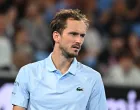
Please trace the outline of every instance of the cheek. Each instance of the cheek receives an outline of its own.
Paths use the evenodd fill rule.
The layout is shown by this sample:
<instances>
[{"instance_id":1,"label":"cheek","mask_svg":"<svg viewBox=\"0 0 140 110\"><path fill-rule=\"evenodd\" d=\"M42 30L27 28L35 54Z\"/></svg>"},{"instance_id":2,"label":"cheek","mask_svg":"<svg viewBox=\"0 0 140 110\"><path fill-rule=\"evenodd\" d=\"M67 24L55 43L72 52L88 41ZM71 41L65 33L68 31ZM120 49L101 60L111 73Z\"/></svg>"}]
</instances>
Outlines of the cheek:
<instances>
[{"instance_id":1,"label":"cheek","mask_svg":"<svg viewBox=\"0 0 140 110\"><path fill-rule=\"evenodd\" d=\"M72 44L70 40L66 39L63 39L62 41L61 39L60 46L66 49L70 48Z\"/></svg>"},{"instance_id":2,"label":"cheek","mask_svg":"<svg viewBox=\"0 0 140 110\"><path fill-rule=\"evenodd\" d=\"M64 39L63 41L62 39L62 43L65 45L69 45L72 41L68 39Z\"/></svg>"},{"instance_id":3,"label":"cheek","mask_svg":"<svg viewBox=\"0 0 140 110\"><path fill-rule=\"evenodd\" d=\"M82 40L82 45L84 41L84 37Z\"/></svg>"},{"instance_id":4,"label":"cheek","mask_svg":"<svg viewBox=\"0 0 140 110\"><path fill-rule=\"evenodd\" d=\"M68 45L72 45L74 43L74 39L69 37L66 38L62 40L63 44Z\"/></svg>"}]
</instances>

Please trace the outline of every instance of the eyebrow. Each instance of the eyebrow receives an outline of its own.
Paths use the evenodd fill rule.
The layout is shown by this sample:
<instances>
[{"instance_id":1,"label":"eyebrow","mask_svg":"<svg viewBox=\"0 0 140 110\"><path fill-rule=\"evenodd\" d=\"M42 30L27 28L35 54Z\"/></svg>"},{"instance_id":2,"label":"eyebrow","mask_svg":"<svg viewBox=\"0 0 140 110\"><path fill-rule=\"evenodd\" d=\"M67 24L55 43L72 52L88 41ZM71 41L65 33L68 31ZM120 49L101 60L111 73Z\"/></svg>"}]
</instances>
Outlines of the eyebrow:
<instances>
[{"instance_id":1,"label":"eyebrow","mask_svg":"<svg viewBox=\"0 0 140 110\"><path fill-rule=\"evenodd\" d=\"M80 36L85 36L85 34L83 33L79 34L81 33L75 32L69 32L69 34L73 34L78 35L80 34Z\"/></svg>"}]
</instances>

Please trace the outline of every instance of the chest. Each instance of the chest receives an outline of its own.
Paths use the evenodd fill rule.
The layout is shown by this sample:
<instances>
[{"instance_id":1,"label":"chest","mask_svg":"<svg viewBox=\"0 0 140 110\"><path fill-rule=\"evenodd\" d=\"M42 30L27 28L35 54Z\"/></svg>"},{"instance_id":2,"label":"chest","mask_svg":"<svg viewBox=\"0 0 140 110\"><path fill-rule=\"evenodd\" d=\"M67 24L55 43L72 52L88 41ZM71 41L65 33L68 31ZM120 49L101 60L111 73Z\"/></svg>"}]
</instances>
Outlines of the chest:
<instances>
[{"instance_id":1,"label":"chest","mask_svg":"<svg viewBox=\"0 0 140 110\"><path fill-rule=\"evenodd\" d=\"M87 80L83 81L84 80L80 81L77 77L71 76L67 76L60 78L56 78L58 77L51 75L53 76L50 76L46 77L41 80L34 79L34 84L32 84L33 89L32 87L30 94L30 101L36 103L46 105L55 106L59 105L76 104L82 105L83 103L87 103L88 100L90 95L90 89L92 89L88 86L86 85L89 85Z\"/></svg>"}]
</instances>

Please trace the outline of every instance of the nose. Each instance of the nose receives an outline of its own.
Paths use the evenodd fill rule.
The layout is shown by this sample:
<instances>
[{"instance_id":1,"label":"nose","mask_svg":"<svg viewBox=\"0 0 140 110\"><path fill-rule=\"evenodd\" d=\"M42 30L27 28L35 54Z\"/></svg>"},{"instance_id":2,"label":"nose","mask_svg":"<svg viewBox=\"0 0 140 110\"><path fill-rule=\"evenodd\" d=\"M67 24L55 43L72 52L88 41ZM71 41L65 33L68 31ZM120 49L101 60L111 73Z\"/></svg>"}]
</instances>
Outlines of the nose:
<instances>
[{"instance_id":1,"label":"nose","mask_svg":"<svg viewBox=\"0 0 140 110\"><path fill-rule=\"evenodd\" d=\"M79 35L78 35L75 40L76 43L83 44L84 38Z\"/></svg>"}]
</instances>

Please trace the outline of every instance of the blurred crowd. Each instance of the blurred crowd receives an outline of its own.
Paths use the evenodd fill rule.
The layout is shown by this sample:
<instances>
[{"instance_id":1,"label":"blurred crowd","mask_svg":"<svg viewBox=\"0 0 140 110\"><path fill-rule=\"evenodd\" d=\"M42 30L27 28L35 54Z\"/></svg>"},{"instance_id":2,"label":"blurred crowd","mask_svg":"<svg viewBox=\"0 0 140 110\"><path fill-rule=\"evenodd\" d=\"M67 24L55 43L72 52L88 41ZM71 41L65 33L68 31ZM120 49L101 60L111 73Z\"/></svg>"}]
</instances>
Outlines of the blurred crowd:
<instances>
[{"instance_id":1,"label":"blurred crowd","mask_svg":"<svg viewBox=\"0 0 140 110\"><path fill-rule=\"evenodd\" d=\"M56 12L62 9L79 9L89 17L90 21L90 27L85 37L85 41L83 45L79 55L77 58L79 61L87 65L100 72L103 78L104 83L107 85L140 87L140 0L78 0L0 0L0 71L8 71L9 73L14 70L17 71L23 66L29 63L41 60L47 57L53 48L52 41L52 37L50 31L49 24Z\"/></svg>"}]
</instances>

